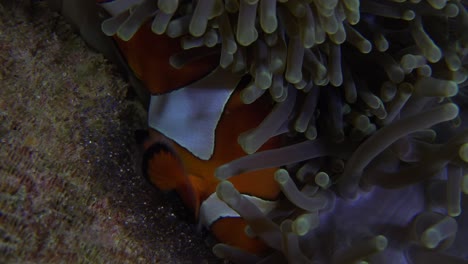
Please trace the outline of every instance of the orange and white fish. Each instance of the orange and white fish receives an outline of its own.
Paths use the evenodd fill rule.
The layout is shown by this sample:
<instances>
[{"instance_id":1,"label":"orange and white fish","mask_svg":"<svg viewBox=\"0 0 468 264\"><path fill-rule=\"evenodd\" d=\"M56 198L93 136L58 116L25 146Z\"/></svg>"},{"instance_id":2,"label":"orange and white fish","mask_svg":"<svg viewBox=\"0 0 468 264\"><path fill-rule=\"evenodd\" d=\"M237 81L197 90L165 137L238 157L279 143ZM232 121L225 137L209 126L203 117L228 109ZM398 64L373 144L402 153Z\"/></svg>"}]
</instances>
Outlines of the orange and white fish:
<instances>
[{"instance_id":1,"label":"orange and white fish","mask_svg":"<svg viewBox=\"0 0 468 264\"><path fill-rule=\"evenodd\" d=\"M153 184L162 190L176 190L187 207L191 209L202 225L209 229L220 242L260 255L266 252L267 246L258 239L249 237L245 234L246 222L234 211L216 196L216 187L220 181L214 175L216 167L246 155L238 143L238 138L241 133L256 127L268 114L273 107L270 97L266 96L248 105L243 103L240 96L240 91L246 84L242 77L227 70L217 67L219 59L216 55L207 57L188 63L179 69L173 68L168 61L171 56L181 51L180 39L173 39L163 35L157 35L152 32L149 24L145 24L127 42L115 37L118 45L129 66L152 94L149 110L149 138L145 143L144 170ZM281 191L274 177L275 167L241 174L228 179L241 193L266 213L275 206L275 200ZM281 139L276 137L266 142L260 150L278 147ZM112 13L118 13L115 5L104 5Z\"/></svg>"}]
</instances>

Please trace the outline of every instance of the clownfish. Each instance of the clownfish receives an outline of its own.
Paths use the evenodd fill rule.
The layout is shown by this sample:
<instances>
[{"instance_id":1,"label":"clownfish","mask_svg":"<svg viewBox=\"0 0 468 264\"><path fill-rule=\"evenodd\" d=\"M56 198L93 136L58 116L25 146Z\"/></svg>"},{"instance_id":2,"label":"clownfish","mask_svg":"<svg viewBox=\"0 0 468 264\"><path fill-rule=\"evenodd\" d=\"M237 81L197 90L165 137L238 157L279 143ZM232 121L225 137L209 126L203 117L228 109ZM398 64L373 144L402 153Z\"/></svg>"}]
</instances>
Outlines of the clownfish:
<instances>
[{"instance_id":1,"label":"clownfish","mask_svg":"<svg viewBox=\"0 0 468 264\"><path fill-rule=\"evenodd\" d=\"M218 241L247 251L259 255L265 254L269 248L257 238L252 238L246 235L245 230L247 223L234 211L216 196L216 187L220 181L215 176L215 171L219 166L246 155L238 142L239 135L258 126L271 110L273 105L269 96L265 96L251 104L244 104L241 99L240 92L246 85L244 76L218 67L219 59L217 55L208 56L189 63L178 69L171 66L169 62L171 56L182 51L179 38L171 38L167 36L154 34L147 22L130 39L125 41L116 36L113 38L130 68L151 94L148 118L149 134L144 144L143 172L158 189L166 191L175 190L200 223L210 231ZM273 209L281 188L274 179L275 167L236 175L229 180L237 190L266 213ZM274 137L265 143L260 150L275 148L281 144L279 137ZM104 8L108 7L110 13L116 13L115 5L107 5L110 1L98 1Z\"/></svg>"}]
</instances>

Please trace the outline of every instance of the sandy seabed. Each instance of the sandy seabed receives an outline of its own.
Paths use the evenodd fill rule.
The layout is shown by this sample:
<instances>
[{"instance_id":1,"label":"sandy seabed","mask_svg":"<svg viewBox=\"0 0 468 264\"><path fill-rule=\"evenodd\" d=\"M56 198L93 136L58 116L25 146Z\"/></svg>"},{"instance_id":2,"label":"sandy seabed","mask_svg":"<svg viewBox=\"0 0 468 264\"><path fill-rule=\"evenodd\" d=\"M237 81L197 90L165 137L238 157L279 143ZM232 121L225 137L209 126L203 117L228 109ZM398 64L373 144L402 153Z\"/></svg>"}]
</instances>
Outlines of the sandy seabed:
<instances>
[{"instance_id":1,"label":"sandy seabed","mask_svg":"<svg viewBox=\"0 0 468 264\"><path fill-rule=\"evenodd\" d=\"M206 244L207 239L196 230L192 219L174 195L162 195L141 176L139 165L140 151L133 138L134 130L145 127L145 110L129 93L129 87L102 56L89 49L60 16L48 10L42 2L31 5L21 1L1 0L0 5L0 230L0 263L210 263L217 262Z\"/></svg>"}]
</instances>

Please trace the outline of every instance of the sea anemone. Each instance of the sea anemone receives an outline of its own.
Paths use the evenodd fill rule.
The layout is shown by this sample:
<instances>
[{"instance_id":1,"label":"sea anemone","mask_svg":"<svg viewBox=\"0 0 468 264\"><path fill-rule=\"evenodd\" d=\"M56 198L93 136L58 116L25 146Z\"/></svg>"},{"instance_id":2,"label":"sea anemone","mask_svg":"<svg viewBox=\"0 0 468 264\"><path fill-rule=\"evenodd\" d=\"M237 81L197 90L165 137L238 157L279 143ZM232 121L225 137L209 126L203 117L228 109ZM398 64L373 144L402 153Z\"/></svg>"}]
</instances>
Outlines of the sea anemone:
<instances>
[{"instance_id":1,"label":"sea anemone","mask_svg":"<svg viewBox=\"0 0 468 264\"><path fill-rule=\"evenodd\" d=\"M272 250L271 254L262 259L226 245L215 245L214 254L235 262L276 263L286 261L293 263L319 262L330 263L463 263L467 261L467 211L468 177L466 173L468 158L468 132L465 128L468 67L468 21L467 2L463 0L210 0L187 1L166 0L125 1L101 24L104 34L129 40L144 23L150 22L153 33L180 38L184 50L206 45L220 54L219 65L234 72L251 75L251 81L242 92L242 100L247 104L254 102L268 91L276 106L259 126L240 135L239 142L247 155L220 166L216 172L216 178L225 179L243 172L266 168L281 167L274 176L284 194L278 207L266 216L227 181L220 182L217 195L248 222L246 234L261 238ZM282 148L257 151L270 137L282 135L288 143ZM181 52L170 62L178 68L200 54Z\"/></svg>"}]
</instances>

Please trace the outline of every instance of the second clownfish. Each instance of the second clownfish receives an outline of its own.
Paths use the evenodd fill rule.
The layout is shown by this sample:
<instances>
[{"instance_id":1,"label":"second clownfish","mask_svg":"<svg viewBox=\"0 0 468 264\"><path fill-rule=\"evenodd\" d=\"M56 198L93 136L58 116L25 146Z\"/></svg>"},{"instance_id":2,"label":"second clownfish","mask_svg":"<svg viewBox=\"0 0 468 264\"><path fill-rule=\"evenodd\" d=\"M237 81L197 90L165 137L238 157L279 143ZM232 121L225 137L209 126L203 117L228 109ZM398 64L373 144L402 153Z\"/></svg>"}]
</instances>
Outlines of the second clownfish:
<instances>
[{"instance_id":1,"label":"second clownfish","mask_svg":"<svg viewBox=\"0 0 468 264\"><path fill-rule=\"evenodd\" d=\"M243 249L258 255L266 254L267 246L258 239L249 237L245 234L246 222L216 196L216 188L219 181L214 175L216 168L228 162L246 155L238 143L238 135L259 125L273 107L269 97L264 97L248 105L241 101L240 90L246 86L241 76L217 67L219 58L215 55L189 63L177 70L169 64L169 58L182 50L180 46L180 40L154 34L150 29L150 25L146 24L129 40L125 41L115 38L119 48L134 73L152 94L149 110L149 136L144 145L144 172L152 183L162 190L176 190L186 206L192 210L195 216L220 242ZM257 204L266 213L274 207L274 201L280 193L280 189L273 176L276 169L271 168L240 174L229 179L238 191ZM262 146L261 150L279 147L280 138L272 138Z\"/></svg>"}]
</instances>

